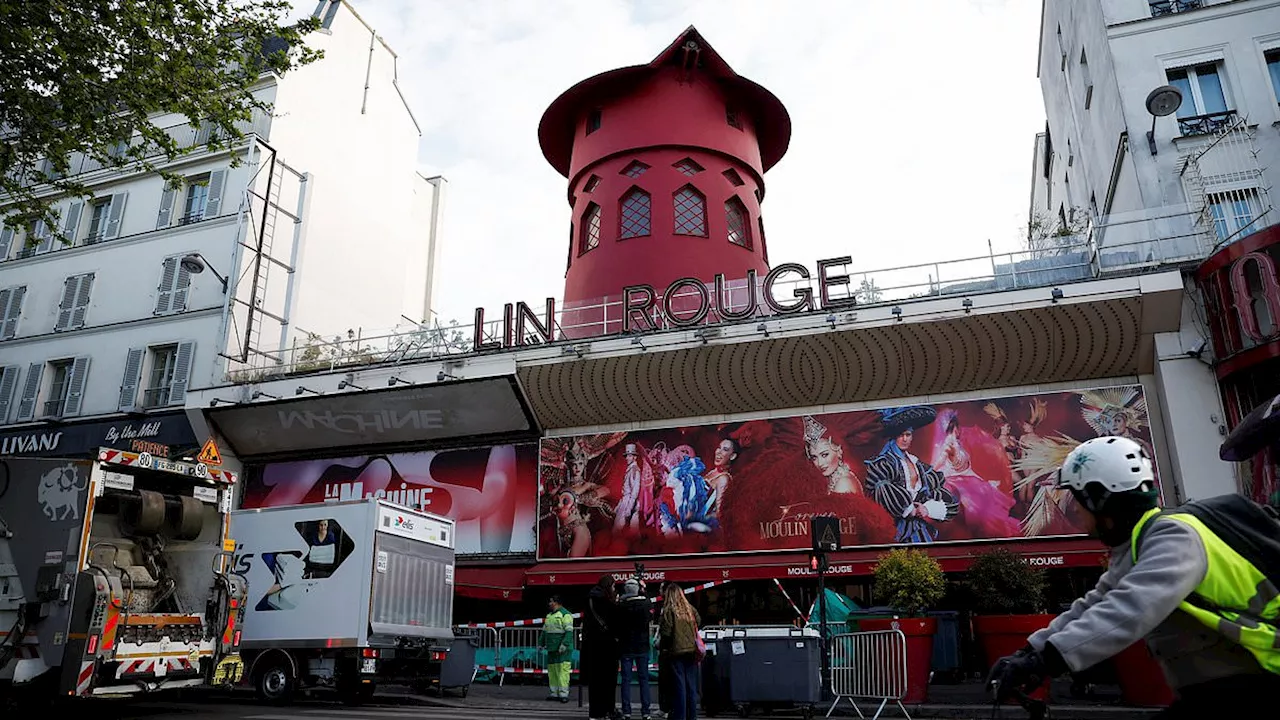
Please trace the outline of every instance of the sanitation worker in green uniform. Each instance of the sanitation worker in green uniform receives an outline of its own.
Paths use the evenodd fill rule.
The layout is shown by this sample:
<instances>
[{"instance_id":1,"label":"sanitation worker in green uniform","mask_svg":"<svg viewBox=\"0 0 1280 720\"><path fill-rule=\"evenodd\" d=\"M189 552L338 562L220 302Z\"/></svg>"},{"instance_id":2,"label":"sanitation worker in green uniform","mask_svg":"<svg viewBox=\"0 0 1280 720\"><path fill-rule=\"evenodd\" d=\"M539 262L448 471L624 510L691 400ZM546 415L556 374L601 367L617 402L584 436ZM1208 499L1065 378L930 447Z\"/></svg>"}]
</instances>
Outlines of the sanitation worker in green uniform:
<instances>
[{"instance_id":1,"label":"sanitation worker in green uniform","mask_svg":"<svg viewBox=\"0 0 1280 720\"><path fill-rule=\"evenodd\" d=\"M553 596L549 602L550 613L545 618L543 629L543 645L547 653L547 657L550 694L547 700L558 700L562 703L569 703L569 687L574 641L573 619L571 613L563 607L558 596Z\"/></svg>"}]
</instances>

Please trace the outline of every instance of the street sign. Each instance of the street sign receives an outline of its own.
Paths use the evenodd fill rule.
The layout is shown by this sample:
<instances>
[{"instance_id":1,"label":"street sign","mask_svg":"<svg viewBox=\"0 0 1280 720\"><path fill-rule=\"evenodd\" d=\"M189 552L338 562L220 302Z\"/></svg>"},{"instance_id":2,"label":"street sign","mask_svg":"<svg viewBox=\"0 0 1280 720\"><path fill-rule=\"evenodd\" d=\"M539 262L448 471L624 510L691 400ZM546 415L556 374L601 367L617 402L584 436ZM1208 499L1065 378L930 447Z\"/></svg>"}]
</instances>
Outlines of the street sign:
<instances>
[{"instance_id":1,"label":"street sign","mask_svg":"<svg viewBox=\"0 0 1280 720\"><path fill-rule=\"evenodd\" d=\"M814 550L818 552L834 552L840 550L841 546L840 526L838 518L829 516L820 516L811 518L811 536Z\"/></svg>"},{"instance_id":2,"label":"street sign","mask_svg":"<svg viewBox=\"0 0 1280 720\"><path fill-rule=\"evenodd\" d=\"M206 465L220 466L222 463L220 453L212 437L210 437L204 444L197 459L197 461Z\"/></svg>"}]
</instances>

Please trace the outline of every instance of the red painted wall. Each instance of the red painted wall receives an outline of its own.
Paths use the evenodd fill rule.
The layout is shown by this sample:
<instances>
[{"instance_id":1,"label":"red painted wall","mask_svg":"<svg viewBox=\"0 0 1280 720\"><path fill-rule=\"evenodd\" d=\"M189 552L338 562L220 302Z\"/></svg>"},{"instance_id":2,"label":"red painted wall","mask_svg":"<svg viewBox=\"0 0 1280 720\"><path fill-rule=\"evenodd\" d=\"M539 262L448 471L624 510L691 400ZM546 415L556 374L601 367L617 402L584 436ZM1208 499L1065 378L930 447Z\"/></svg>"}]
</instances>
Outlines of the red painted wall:
<instances>
[{"instance_id":1,"label":"red painted wall","mask_svg":"<svg viewBox=\"0 0 1280 720\"><path fill-rule=\"evenodd\" d=\"M681 80L677 68L663 68L626 93L599 105L600 128L587 135L588 107L577 120L570 172L572 232L564 292L564 308L569 309L609 296L617 298L625 285L648 283L660 293L674 279L690 276L710 282L716 273L724 273L729 280L739 280L754 268L762 278L768 269L759 198L764 194L759 145L746 108L735 108L740 129L729 124L725 111L731 104L717 81L702 73L695 73L692 82ZM693 185L706 199L707 237L675 235L673 195L686 185ZM635 186L649 193L651 210L650 235L619 239L621 201ZM749 249L729 242L725 203L735 196L748 211ZM581 253L583 215L592 202L601 207L601 231L599 247ZM689 177L672 166L688 157L704 169ZM650 167L636 179L621 174L635 160ZM602 325L594 331L566 331L571 337L603 333ZM567 325L580 326L592 320L584 316ZM740 186L725 175L732 170Z\"/></svg>"}]
</instances>

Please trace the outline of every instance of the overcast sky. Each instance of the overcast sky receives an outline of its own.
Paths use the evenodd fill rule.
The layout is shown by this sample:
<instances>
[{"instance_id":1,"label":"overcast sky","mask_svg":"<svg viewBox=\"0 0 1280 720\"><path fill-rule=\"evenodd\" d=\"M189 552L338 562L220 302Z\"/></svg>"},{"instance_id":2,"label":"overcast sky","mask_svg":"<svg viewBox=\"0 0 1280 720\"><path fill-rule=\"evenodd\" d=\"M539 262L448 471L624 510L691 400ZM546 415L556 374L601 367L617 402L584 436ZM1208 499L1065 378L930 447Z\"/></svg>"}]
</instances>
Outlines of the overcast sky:
<instances>
[{"instance_id":1,"label":"overcast sky","mask_svg":"<svg viewBox=\"0 0 1280 720\"><path fill-rule=\"evenodd\" d=\"M766 176L768 193L763 206L772 263L797 261L811 268L817 259L852 254L856 267L870 269L985 255L989 239L997 251L1017 249L1028 211L1034 134L1044 127L1043 104L1035 72L1040 3L1033 0L804 0L351 0L398 54L401 84L422 127L421 170L449 179L441 273L437 275L436 305L441 319L469 320L478 304L499 311L502 303L523 300L537 308L546 296L561 296L569 217L564 179L543 160L536 137L537 121L552 100L577 81L616 67L646 63L692 23L737 72L769 88L788 108L794 129L788 154Z\"/></svg>"}]
</instances>

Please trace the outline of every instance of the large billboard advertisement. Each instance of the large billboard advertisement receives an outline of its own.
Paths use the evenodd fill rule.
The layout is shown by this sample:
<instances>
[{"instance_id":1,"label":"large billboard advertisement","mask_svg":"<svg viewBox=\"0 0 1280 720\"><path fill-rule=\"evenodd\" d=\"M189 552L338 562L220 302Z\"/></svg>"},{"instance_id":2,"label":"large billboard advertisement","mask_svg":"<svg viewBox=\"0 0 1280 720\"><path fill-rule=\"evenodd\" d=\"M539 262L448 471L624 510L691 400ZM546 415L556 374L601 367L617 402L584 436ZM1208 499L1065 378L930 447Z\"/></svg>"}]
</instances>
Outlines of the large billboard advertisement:
<instances>
[{"instance_id":1,"label":"large billboard advertisement","mask_svg":"<svg viewBox=\"0 0 1280 720\"><path fill-rule=\"evenodd\" d=\"M375 497L455 519L458 555L486 553L532 553L535 549L535 521L537 486L537 444L523 444L467 449L372 455L332 459L269 463L248 473L242 499L242 508L271 507Z\"/></svg>"},{"instance_id":2,"label":"large billboard advertisement","mask_svg":"<svg viewBox=\"0 0 1280 720\"><path fill-rule=\"evenodd\" d=\"M1134 385L1080 391L1005 397L707 425L544 439L540 447L539 558L618 557L689 553L800 550L810 547L809 520L816 515L839 517L844 546L926 543L1082 535L1080 511L1068 491L1053 488L1054 472L1075 445L1102 434L1133 437L1152 453L1148 413L1142 387Z\"/></svg>"}]
</instances>

